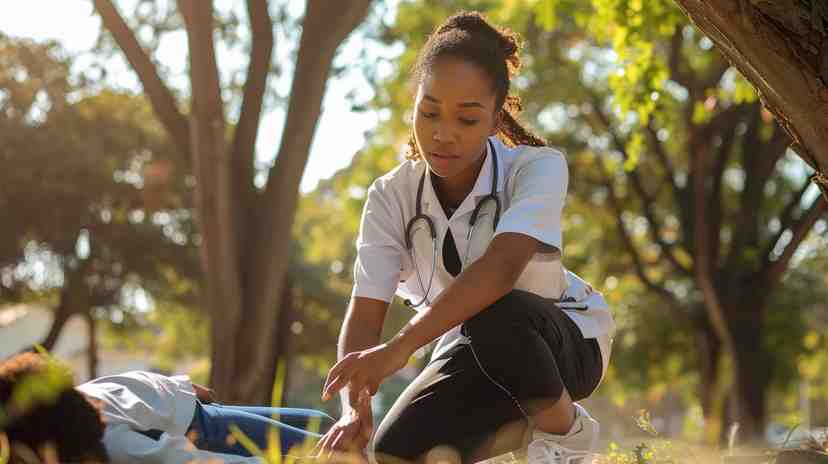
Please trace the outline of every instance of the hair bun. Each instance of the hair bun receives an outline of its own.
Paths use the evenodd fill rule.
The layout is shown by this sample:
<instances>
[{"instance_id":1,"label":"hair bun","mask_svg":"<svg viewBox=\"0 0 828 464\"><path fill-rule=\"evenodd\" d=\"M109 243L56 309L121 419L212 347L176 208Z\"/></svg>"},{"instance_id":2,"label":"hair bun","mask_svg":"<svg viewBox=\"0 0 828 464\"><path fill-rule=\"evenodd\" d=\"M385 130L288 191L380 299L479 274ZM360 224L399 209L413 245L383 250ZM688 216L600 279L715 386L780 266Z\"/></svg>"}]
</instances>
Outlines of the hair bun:
<instances>
[{"instance_id":1,"label":"hair bun","mask_svg":"<svg viewBox=\"0 0 828 464\"><path fill-rule=\"evenodd\" d=\"M510 29L506 28L497 28L492 26L481 13L474 11L460 11L446 20L447 21L436 30L437 34L446 33L455 30L463 31L473 35L481 35L486 36L494 42L501 52L506 63L510 77L514 77L517 73L521 65L519 54L521 43L519 35Z\"/></svg>"}]
</instances>

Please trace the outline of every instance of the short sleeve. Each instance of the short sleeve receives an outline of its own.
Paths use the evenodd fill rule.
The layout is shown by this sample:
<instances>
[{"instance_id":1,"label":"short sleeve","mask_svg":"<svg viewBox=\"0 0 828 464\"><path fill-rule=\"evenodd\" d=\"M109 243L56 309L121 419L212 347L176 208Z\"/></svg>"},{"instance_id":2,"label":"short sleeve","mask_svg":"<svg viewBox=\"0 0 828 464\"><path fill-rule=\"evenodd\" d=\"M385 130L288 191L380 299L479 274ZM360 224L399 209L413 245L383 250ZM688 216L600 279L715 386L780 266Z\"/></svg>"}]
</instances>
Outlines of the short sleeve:
<instances>
[{"instance_id":1,"label":"short sleeve","mask_svg":"<svg viewBox=\"0 0 828 464\"><path fill-rule=\"evenodd\" d=\"M404 234L399 206L394 204L395 198L386 190L387 186L377 181L369 188L361 219L360 230L356 243L357 255L354 266L354 285L351 297L366 297L390 302L397 288L405 258Z\"/></svg>"},{"instance_id":2,"label":"short sleeve","mask_svg":"<svg viewBox=\"0 0 828 464\"><path fill-rule=\"evenodd\" d=\"M515 162L513 174L507 181L508 206L500 218L495 235L507 232L519 233L531 236L545 245L539 252L546 253L555 253L563 250L561 219L568 183L568 168L563 154L554 149L542 148L519 156Z\"/></svg>"}]
</instances>

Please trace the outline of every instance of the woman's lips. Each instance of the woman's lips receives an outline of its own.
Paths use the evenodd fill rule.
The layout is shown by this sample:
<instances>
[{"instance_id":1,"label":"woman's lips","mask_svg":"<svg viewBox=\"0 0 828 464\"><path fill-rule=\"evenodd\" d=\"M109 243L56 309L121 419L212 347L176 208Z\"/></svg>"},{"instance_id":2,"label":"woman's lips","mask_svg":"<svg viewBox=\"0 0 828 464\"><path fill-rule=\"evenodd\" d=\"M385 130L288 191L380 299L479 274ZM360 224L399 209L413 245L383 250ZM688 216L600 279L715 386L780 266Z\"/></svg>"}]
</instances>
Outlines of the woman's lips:
<instances>
[{"instance_id":1,"label":"woman's lips","mask_svg":"<svg viewBox=\"0 0 828 464\"><path fill-rule=\"evenodd\" d=\"M430 155L436 158L443 159L455 159L460 158L457 156L444 154L433 152L429 152Z\"/></svg>"}]
</instances>

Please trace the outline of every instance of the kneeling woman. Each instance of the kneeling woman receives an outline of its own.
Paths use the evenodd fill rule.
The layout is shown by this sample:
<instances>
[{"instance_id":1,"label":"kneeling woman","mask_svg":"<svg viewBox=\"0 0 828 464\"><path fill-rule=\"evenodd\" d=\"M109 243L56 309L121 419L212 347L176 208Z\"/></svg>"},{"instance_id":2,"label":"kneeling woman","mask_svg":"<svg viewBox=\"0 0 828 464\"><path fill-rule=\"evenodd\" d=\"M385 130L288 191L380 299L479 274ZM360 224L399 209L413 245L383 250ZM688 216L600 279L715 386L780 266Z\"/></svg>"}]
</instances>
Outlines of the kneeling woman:
<instances>
[{"instance_id":1,"label":"kneeling woman","mask_svg":"<svg viewBox=\"0 0 828 464\"><path fill-rule=\"evenodd\" d=\"M509 95L510 80L520 67L518 39L513 33L495 28L476 12L453 15L429 37L415 68L416 97L413 135L406 161L374 182L368 192L359 235L354 289L340 337L340 360L330 371L322 396L326 398L343 389L343 416L320 443L323 450L352 450L364 448L373 432L369 399L383 379L403 367L415 350L440 337L431 362L400 397L373 436L378 461L387 456L415 461L436 446L447 445L457 450L465 462L494 452L484 444L502 427L528 420L531 433L526 435L530 462L550 462L562 453L588 453L595 448L599 426L577 402L595 391L607 367L613 322L602 296L562 266L561 218L568 181L566 158L516 122L519 100ZM393 339L380 345L379 336L389 304L395 292L419 312Z\"/></svg>"}]
</instances>

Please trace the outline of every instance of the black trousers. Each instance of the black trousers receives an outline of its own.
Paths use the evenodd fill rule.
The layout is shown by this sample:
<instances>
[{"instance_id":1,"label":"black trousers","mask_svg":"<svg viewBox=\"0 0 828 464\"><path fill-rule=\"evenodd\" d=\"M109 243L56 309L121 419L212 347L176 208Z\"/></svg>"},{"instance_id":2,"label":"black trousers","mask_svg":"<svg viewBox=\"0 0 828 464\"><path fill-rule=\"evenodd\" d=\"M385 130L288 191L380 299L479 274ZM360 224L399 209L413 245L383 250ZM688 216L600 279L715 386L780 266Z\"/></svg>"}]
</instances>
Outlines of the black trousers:
<instances>
[{"instance_id":1,"label":"black trousers","mask_svg":"<svg viewBox=\"0 0 828 464\"><path fill-rule=\"evenodd\" d=\"M490 435L507 423L524 418L528 402L541 399L559 399L565 387L574 401L588 397L597 387L602 375L602 358L596 338L585 339L573 321L550 301L529 292L514 290L464 323L461 332L472 340L470 345L458 345L431 362L403 393L378 428L374 440L374 449L379 462L383 463L383 455L413 461L436 446L447 445L458 451L464 459Z\"/></svg>"}]
</instances>

